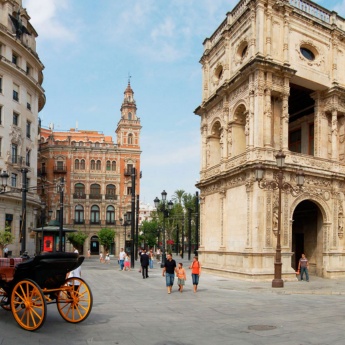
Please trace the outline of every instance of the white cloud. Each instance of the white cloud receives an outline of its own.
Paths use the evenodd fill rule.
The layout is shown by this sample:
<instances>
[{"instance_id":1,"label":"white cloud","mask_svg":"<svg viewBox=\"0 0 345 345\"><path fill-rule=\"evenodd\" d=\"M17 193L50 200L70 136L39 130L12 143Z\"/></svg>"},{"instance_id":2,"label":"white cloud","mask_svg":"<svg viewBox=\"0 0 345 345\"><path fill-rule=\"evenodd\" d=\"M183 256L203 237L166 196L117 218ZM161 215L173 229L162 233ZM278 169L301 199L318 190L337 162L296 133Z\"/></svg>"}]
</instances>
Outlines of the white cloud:
<instances>
[{"instance_id":1,"label":"white cloud","mask_svg":"<svg viewBox=\"0 0 345 345\"><path fill-rule=\"evenodd\" d=\"M60 13L65 12L69 9L69 2L66 0L24 0L23 5L27 10L31 18L30 23L34 26L35 30L39 33L40 39L65 41L70 42L75 41L76 37L75 30L62 23L61 18L64 18Z\"/></svg>"},{"instance_id":2,"label":"white cloud","mask_svg":"<svg viewBox=\"0 0 345 345\"><path fill-rule=\"evenodd\" d=\"M163 37L161 38L172 37L174 34L175 28L175 24L172 19L172 18L167 17L167 19L166 17L163 23L162 23L152 30L151 34L151 38L154 40L156 40L158 38Z\"/></svg>"}]
</instances>

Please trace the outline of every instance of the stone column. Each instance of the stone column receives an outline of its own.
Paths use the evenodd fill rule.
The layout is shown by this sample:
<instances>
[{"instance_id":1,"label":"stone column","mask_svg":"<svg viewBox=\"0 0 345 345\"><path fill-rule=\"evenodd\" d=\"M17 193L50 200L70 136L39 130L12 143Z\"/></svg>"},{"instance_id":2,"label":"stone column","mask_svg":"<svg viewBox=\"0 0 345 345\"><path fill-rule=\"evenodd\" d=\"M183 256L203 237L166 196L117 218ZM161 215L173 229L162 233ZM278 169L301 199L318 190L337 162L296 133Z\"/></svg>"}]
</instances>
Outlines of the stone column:
<instances>
[{"instance_id":1,"label":"stone column","mask_svg":"<svg viewBox=\"0 0 345 345\"><path fill-rule=\"evenodd\" d=\"M332 160L338 160L338 126L337 111L338 110L334 109L332 111L331 129L332 133L332 140L331 138L332 144L332 152L331 156Z\"/></svg>"},{"instance_id":2,"label":"stone column","mask_svg":"<svg viewBox=\"0 0 345 345\"><path fill-rule=\"evenodd\" d=\"M273 137L272 128L272 117L271 94L271 90L270 88L266 88L265 93L265 102L264 123L264 127L265 135L264 146L267 147L271 147L272 145L272 135Z\"/></svg>"},{"instance_id":3,"label":"stone column","mask_svg":"<svg viewBox=\"0 0 345 345\"><path fill-rule=\"evenodd\" d=\"M264 124L263 123L264 101L264 78L263 80L264 72L258 69L255 73L255 80L254 103L254 125L253 129L254 135L254 147L263 147L263 141L264 143L263 134L263 128Z\"/></svg>"},{"instance_id":4,"label":"stone column","mask_svg":"<svg viewBox=\"0 0 345 345\"><path fill-rule=\"evenodd\" d=\"M264 48L265 30L264 32L265 24L265 18L264 13L265 9L264 4L258 1L256 5L256 55L264 55Z\"/></svg>"},{"instance_id":5,"label":"stone column","mask_svg":"<svg viewBox=\"0 0 345 345\"><path fill-rule=\"evenodd\" d=\"M284 14L284 34L283 49L284 55L283 53L284 59L284 64L289 65L289 14L287 10Z\"/></svg>"},{"instance_id":6,"label":"stone column","mask_svg":"<svg viewBox=\"0 0 345 345\"><path fill-rule=\"evenodd\" d=\"M267 5L266 14L266 56L269 60L271 57L271 44L272 36L271 38L272 30L272 8L270 4Z\"/></svg>"},{"instance_id":7,"label":"stone column","mask_svg":"<svg viewBox=\"0 0 345 345\"><path fill-rule=\"evenodd\" d=\"M337 63L338 61L338 40L336 32L333 32L332 37L332 80L333 84L336 84L338 79Z\"/></svg>"},{"instance_id":8,"label":"stone column","mask_svg":"<svg viewBox=\"0 0 345 345\"><path fill-rule=\"evenodd\" d=\"M201 150L201 170L202 170L206 169L207 165L207 125L203 124L201 128L201 143L202 141Z\"/></svg>"}]
</instances>

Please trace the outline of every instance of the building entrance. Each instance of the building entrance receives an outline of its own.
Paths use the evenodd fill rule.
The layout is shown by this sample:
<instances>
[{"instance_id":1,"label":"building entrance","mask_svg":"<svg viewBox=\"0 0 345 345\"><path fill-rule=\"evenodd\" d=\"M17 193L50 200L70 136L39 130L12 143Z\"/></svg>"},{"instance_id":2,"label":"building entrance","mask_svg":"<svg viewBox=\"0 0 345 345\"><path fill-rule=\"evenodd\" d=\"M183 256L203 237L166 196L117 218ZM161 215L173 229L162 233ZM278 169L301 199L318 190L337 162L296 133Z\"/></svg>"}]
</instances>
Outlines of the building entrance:
<instances>
[{"instance_id":1,"label":"building entrance","mask_svg":"<svg viewBox=\"0 0 345 345\"><path fill-rule=\"evenodd\" d=\"M91 254L99 254L99 240L97 236L92 236L91 238L90 245L91 249L90 247Z\"/></svg>"},{"instance_id":2,"label":"building entrance","mask_svg":"<svg viewBox=\"0 0 345 345\"><path fill-rule=\"evenodd\" d=\"M305 200L298 204L293 214L292 235L292 252L294 253L292 257L291 265L293 269L297 270L298 266L298 262L303 252L309 260L309 273L322 276L322 226L323 222L322 215L318 206L313 202L309 200Z\"/></svg>"}]
</instances>

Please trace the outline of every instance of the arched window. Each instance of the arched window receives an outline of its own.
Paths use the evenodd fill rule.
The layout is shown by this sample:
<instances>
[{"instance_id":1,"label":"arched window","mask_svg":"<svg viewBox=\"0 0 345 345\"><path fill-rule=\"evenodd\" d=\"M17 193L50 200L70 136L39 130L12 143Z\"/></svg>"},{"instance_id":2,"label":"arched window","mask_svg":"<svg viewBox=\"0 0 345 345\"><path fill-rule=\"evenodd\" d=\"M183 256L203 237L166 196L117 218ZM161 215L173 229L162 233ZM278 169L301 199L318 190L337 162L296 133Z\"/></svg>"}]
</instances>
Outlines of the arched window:
<instances>
[{"instance_id":1,"label":"arched window","mask_svg":"<svg viewBox=\"0 0 345 345\"><path fill-rule=\"evenodd\" d=\"M116 200L116 189L115 185L111 184L110 184L106 186L106 199L109 199Z\"/></svg>"},{"instance_id":2,"label":"arched window","mask_svg":"<svg viewBox=\"0 0 345 345\"><path fill-rule=\"evenodd\" d=\"M79 170L80 168L79 159L76 159L75 162L75 170Z\"/></svg>"},{"instance_id":3,"label":"arched window","mask_svg":"<svg viewBox=\"0 0 345 345\"><path fill-rule=\"evenodd\" d=\"M106 210L106 223L109 224L115 224L115 208L112 206L108 206Z\"/></svg>"},{"instance_id":4,"label":"arched window","mask_svg":"<svg viewBox=\"0 0 345 345\"><path fill-rule=\"evenodd\" d=\"M96 169L96 165L95 160L91 160L91 170L95 170Z\"/></svg>"},{"instance_id":5,"label":"arched window","mask_svg":"<svg viewBox=\"0 0 345 345\"><path fill-rule=\"evenodd\" d=\"M75 184L75 191L73 197L74 195L74 199L75 198L85 199L85 188L84 184L80 183L76 183L78 184Z\"/></svg>"},{"instance_id":6,"label":"arched window","mask_svg":"<svg viewBox=\"0 0 345 345\"><path fill-rule=\"evenodd\" d=\"M111 170L114 171L116 171L116 161L112 161L112 166Z\"/></svg>"},{"instance_id":7,"label":"arched window","mask_svg":"<svg viewBox=\"0 0 345 345\"><path fill-rule=\"evenodd\" d=\"M85 160L83 159L81 159L80 164L80 168L81 170L85 170Z\"/></svg>"},{"instance_id":8,"label":"arched window","mask_svg":"<svg viewBox=\"0 0 345 345\"><path fill-rule=\"evenodd\" d=\"M92 184L90 187L90 194L89 198L92 199L97 199L101 198L101 195L100 190L101 192L100 185L98 184Z\"/></svg>"},{"instance_id":9,"label":"arched window","mask_svg":"<svg viewBox=\"0 0 345 345\"><path fill-rule=\"evenodd\" d=\"M94 147L100 147L100 143L99 142L95 142L94 145Z\"/></svg>"},{"instance_id":10,"label":"arched window","mask_svg":"<svg viewBox=\"0 0 345 345\"><path fill-rule=\"evenodd\" d=\"M81 141L79 141L79 146L83 146L83 142Z\"/></svg>"},{"instance_id":11,"label":"arched window","mask_svg":"<svg viewBox=\"0 0 345 345\"><path fill-rule=\"evenodd\" d=\"M98 206L97 205L93 205L91 208L91 216L90 223L93 224L99 224L100 222L100 211Z\"/></svg>"},{"instance_id":12,"label":"arched window","mask_svg":"<svg viewBox=\"0 0 345 345\"><path fill-rule=\"evenodd\" d=\"M101 170L101 161L99 160L97 160L96 165L96 170Z\"/></svg>"},{"instance_id":13,"label":"arched window","mask_svg":"<svg viewBox=\"0 0 345 345\"><path fill-rule=\"evenodd\" d=\"M75 208L75 224L83 224L84 222L84 210L83 206L79 205L78 204Z\"/></svg>"},{"instance_id":14,"label":"arched window","mask_svg":"<svg viewBox=\"0 0 345 345\"><path fill-rule=\"evenodd\" d=\"M128 120L132 120L132 114L130 111L128 114Z\"/></svg>"},{"instance_id":15,"label":"arched window","mask_svg":"<svg viewBox=\"0 0 345 345\"><path fill-rule=\"evenodd\" d=\"M128 144L131 145L133 144L133 134L131 133L129 134L128 135Z\"/></svg>"},{"instance_id":16,"label":"arched window","mask_svg":"<svg viewBox=\"0 0 345 345\"><path fill-rule=\"evenodd\" d=\"M106 163L106 170L109 171L111 170L111 163L112 162L108 161Z\"/></svg>"}]
</instances>

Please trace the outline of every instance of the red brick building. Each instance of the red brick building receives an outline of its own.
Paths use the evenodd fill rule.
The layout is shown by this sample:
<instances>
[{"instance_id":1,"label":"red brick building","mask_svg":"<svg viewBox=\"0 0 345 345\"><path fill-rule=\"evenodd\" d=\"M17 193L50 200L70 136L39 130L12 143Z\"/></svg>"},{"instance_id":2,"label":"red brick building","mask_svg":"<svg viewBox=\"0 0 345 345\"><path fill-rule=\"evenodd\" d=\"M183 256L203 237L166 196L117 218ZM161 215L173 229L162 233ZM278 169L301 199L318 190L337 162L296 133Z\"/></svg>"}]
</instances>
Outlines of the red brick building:
<instances>
[{"instance_id":1,"label":"red brick building","mask_svg":"<svg viewBox=\"0 0 345 345\"><path fill-rule=\"evenodd\" d=\"M88 236L84 246L84 254L90 247L91 253L98 254L101 250L98 241L98 231L105 227L114 229L116 234L111 252L116 254L125 243L124 228L121 223L120 219L124 219L124 214L131 211L131 192L132 188L131 169L135 168L137 172L136 183L136 195L140 195L140 137L141 125L136 113L137 108L130 83L128 83L121 108L121 117L116 128L116 142L109 136L97 131L71 129L67 131L56 131L52 128L48 129L41 128L38 165L38 174L41 178L41 183L46 187L41 190L41 197L47 204L46 210L51 211L51 219L59 220L60 200L60 192L56 186L61 177L65 179L63 222L65 227L72 228L86 232ZM40 246L41 238L39 238L36 246ZM54 239L56 245L58 239Z\"/></svg>"}]
</instances>

